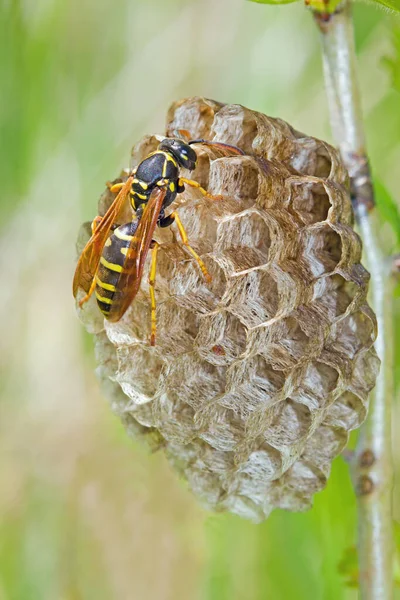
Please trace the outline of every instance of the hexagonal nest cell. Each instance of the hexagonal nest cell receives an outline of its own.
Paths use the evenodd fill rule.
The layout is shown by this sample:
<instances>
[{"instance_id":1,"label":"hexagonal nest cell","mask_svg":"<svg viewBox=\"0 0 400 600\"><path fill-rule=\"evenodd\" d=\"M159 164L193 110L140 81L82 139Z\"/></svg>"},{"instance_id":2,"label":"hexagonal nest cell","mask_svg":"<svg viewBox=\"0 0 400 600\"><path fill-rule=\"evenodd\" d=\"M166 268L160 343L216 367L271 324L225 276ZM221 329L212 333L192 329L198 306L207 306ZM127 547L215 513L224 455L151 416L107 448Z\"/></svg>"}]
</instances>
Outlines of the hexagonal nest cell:
<instances>
[{"instance_id":1,"label":"hexagonal nest cell","mask_svg":"<svg viewBox=\"0 0 400 600\"><path fill-rule=\"evenodd\" d=\"M149 346L150 314L147 261L140 292L119 323L105 323L93 300L80 313L85 326L95 335L98 373L112 406L132 435L143 437L153 447L162 447L172 464L203 503L213 510L229 511L260 522L275 508L303 511L311 506L313 494L325 486L332 460L344 448L350 430L359 426L366 415L368 394L374 384L380 366L373 347L377 322L366 301L368 274L360 263L362 244L352 228L353 218L348 188L348 176L336 150L324 142L302 134L284 122L236 105L227 105L197 97L175 102L168 111L166 134L172 136L176 130L188 130L192 137L239 146L243 155L200 144L193 145L199 158L196 170L182 175L199 181L212 195L222 195L222 199L203 198L199 191L189 187L177 197L175 205L192 243L213 277L208 285L194 259L183 247L175 225L155 231L160 246L156 290L157 306L157 346ZM159 144L157 136L146 136L133 149L131 167L135 166ZM103 214L113 197L108 191L101 197L99 214ZM88 232L84 227L80 244Z\"/></svg>"}]
</instances>

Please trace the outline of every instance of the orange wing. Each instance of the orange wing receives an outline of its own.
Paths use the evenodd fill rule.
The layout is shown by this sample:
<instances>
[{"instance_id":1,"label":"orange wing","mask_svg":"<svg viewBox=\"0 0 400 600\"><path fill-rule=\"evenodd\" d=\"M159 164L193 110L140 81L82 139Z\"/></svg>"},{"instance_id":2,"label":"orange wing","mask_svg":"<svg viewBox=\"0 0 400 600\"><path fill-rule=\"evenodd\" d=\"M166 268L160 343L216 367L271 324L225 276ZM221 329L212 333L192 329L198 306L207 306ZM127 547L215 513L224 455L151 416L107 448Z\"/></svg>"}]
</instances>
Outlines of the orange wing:
<instances>
[{"instance_id":1,"label":"orange wing","mask_svg":"<svg viewBox=\"0 0 400 600\"><path fill-rule=\"evenodd\" d=\"M128 248L123 268L113 300L108 317L109 321L114 322L118 321L123 315L129 307L139 290L145 262L163 205L166 193L166 188L156 188L152 193L145 207L134 236Z\"/></svg>"},{"instance_id":2,"label":"orange wing","mask_svg":"<svg viewBox=\"0 0 400 600\"><path fill-rule=\"evenodd\" d=\"M184 129L173 130L173 135L177 137L185 140L191 145L195 144L199 144L218 147L219 149L239 155L245 155L245 152L239 147L228 144L222 142L218 142L204 139L193 139L189 131Z\"/></svg>"},{"instance_id":3,"label":"orange wing","mask_svg":"<svg viewBox=\"0 0 400 600\"><path fill-rule=\"evenodd\" d=\"M190 140L189 145L198 144L207 146L216 147L222 150L227 152L227 154L231 153L239 155L245 155L245 152L239 147L228 144L221 142L216 142L208 140L202 139L196 140Z\"/></svg>"},{"instance_id":4,"label":"orange wing","mask_svg":"<svg viewBox=\"0 0 400 600\"><path fill-rule=\"evenodd\" d=\"M73 281L73 294L75 298L79 288L83 289L88 294L92 281L96 274L104 245L110 232L111 228L123 206L132 184L133 176L129 177L102 219L100 223L82 251L77 264Z\"/></svg>"}]
</instances>

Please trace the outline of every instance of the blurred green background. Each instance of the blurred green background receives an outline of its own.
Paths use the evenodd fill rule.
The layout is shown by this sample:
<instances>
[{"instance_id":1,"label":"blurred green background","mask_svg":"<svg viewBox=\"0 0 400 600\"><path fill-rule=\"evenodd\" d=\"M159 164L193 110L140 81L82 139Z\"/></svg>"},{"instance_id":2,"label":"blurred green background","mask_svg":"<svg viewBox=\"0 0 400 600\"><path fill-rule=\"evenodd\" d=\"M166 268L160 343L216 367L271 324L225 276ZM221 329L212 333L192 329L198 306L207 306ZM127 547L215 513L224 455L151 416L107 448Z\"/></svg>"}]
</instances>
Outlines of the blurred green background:
<instances>
[{"instance_id":1,"label":"blurred green background","mask_svg":"<svg viewBox=\"0 0 400 600\"><path fill-rule=\"evenodd\" d=\"M145 133L162 132L167 108L172 100L196 94L227 102L238 103L284 119L309 134L331 140L323 83L318 33L302 4L273 8L239 0L2 0L0 34L0 161L1 351L0 458L0 600L206 600L355 599L358 591L348 585L354 575L353 552L356 524L355 505L346 464L338 457L326 490L316 496L313 510L305 514L274 513L266 523L257 526L228 515L210 515L198 506L183 483L176 479L161 453L152 455L128 437L103 398L93 372L95 367L91 343L76 318L71 292L76 233L81 222L95 216L97 199L107 181L127 165L131 145ZM379 193L378 198L389 245L395 249L399 235L400 96L392 84L399 81L400 63L399 20L370 5L358 4L355 9L360 76L370 155ZM399 486L395 495L395 515L400 518ZM399 440L395 446L396 469L400 472ZM400 412L397 404L393 420L399 427ZM393 235L385 219L395 224ZM396 382L400 383L400 368L396 368Z\"/></svg>"}]
</instances>

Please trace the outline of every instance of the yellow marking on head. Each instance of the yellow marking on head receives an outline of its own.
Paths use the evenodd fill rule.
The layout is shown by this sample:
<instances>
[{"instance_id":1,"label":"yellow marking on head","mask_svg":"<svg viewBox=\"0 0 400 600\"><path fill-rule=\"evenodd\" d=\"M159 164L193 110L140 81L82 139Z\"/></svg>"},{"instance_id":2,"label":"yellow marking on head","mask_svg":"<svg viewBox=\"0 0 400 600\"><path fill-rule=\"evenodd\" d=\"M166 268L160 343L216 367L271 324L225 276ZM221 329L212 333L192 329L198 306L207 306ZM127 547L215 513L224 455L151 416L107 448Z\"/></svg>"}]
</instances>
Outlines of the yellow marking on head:
<instances>
[{"instance_id":1,"label":"yellow marking on head","mask_svg":"<svg viewBox=\"0 0 400 600\"><path fill-rule=\"evenodd\" d=\"M188 160L188 156L182 152L181 155L181 156L184 160Z\"/></svg>"},{"instance_id":2,"label":"yellow marking on head","mask_svg":"<svg viewBox=\"0 0 400 600\"><path fill-rule=\"evenodd\" d=\"M104 245L107 247L109 247L112 243L111 238L108 238L105 243Z\"/></svg>"},{"instance_id":3,"label":"yellow marking on head","mask_svg":"<svg viewBox=\"0 0 400 600\"><path fill-rule=\"evenodd\" d=\"M169 185L170 191L173 192L175 191L175 186L174 182L171 181Z\"/></svg>"},{"instance_id":4,"label":"yellow marking on head","mask_svg":"<svg viewBox=\"0 0 400 600\"><path fill-rule=\"evenodd\" d=\"M133 236L126 234L125 234L118 230L120 229L116 229L113 234L121 240L126 241L131 241L133 238Z\"/></svg>"},{"instance_id":5,"label":"yellow marking on head","mask_svg":"<svg viewBox=\"0 0 400 600\"><path fill-rule=\"evenodd\" d=\"M116 291L116 287L114 285L101 281L97 275L96 276L96 282L99 286L108 291L114 292Z\"/></svg>"},{"instance_id":6,"label":"yellow marking on head","mask_svg":"<svg viewBox=\"0 0 400 600\"><path fill-rule=\"evenodd\" d=\"M102 256L100 260L100 263L107 268L112 271L119 272L120 274L123 270L123 267L117 264L109 262Z\"/></svg>"},{"instance_id":7,"label":"yellow marking on head","mask_svg":"<svg viewBox=\"0 0 400 600\"><path fill-rule=\"evenodd\" d=\"M112 299L104 297L97 293L97 291L96 290L95 295L98 301L102 302L102 303L111 305L113 301Z\"/></svg>"}]
</instances>

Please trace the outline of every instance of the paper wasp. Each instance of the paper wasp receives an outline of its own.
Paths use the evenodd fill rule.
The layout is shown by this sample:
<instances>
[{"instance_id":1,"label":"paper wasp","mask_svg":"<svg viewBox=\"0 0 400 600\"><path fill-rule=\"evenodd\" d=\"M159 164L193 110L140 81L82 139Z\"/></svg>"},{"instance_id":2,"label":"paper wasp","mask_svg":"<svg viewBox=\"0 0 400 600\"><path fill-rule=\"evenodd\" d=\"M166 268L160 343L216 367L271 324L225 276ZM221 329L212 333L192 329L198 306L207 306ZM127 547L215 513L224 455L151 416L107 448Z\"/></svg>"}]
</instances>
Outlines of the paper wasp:
<instances>
[{"instance_id":1,"label":"paper wasp","mask_svg":"<svg viewBox=\"0 0 400 600\"><path fill-rule=\"evenodd\" d=\"M204 263L190 245L184 228L175 210L166 217L165 210L188 185L198 189L206 197L217 199L203 189L198 182L180 176L181 167L193 172L197 162L197 154L191 145L196 144L215 146L232 154L245 154L239 148L222 143L203 140L186 140L181 138L189 135L184 131L178 131L179 137L163 139L155 152L150 153L129 175L125 182L108 186L112 193L119 192L103 217L96 217L92 224L92 235L82 252L78 261L73 282L73 293L75 298L80 288L87 294L79 301L80 308L94 292L99 308L107 319L113 323L120 320L134 299L140 287L146 258L150 248L152 253L149 279L151 306L151 345L155 345L156 327L156 311L155 290L156 263L159 244L152 238L157 226L166 227L175 222L183 244L197 262L206 280L212 281ZM129 195L133 211L132 218L128 223L118 225L118 218Z\"/></svg>"}]
</instances>

